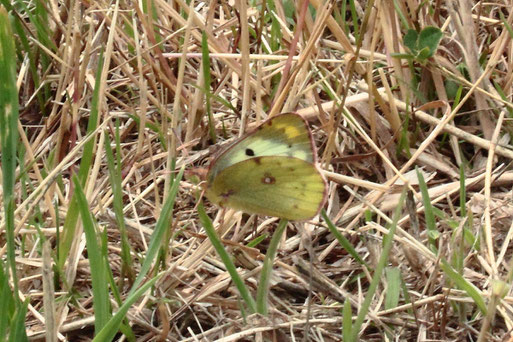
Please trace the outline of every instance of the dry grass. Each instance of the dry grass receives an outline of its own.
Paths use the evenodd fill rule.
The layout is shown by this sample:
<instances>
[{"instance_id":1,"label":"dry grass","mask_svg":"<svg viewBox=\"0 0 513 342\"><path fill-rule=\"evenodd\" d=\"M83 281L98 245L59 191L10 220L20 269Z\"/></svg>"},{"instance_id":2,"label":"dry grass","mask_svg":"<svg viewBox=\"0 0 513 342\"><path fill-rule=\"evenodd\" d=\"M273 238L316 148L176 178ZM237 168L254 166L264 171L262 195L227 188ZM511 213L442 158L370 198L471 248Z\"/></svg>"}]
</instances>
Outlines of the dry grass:
<instances>
[{"instance_id":1,"label":"dry grass","mask_svg":"<svg viewBox=\"0 0 513 342\"><path fill-rule=\"evenodd\" d=\"M95 334L90 258L80 217L71 200L77 188L71 177L82 169L82 186L98 231L108 242L104 246L117 291L111 289L104 304L119 308L116 291L124 302L148 253L150 239L178 170L206 167L218 144L237 137L269 116L293 110L309 120L329 184L328 217L370 267L360 264L335 237L321 218L305 223L289 223L280 245L271 282L268 317L248 314L236 288L200 224L197 209L199 187L189 178L182 179L158 254L145 282L163 271L154 286L130 307L124 322L136 341L296 341L340 341L351 323L342 322L344 301L354 321L369 290L376 266L383 257L383 238L389 231L404 183L410 192L401 212L388 261L358 333L360 341L508 341L513 327L513 297L509 296L511 277L512 202L511 136L513 61L510 2L495 3L396 1L344 2L298 1L269 2L265 8L248 3L181 1L166 2L155 0L151 17L141 3L74 2L45 2L36 18L46 17L43 27L20 6L15 17L24 19L31 55L20 44L18 71L20 102L20 165L16 187L15 233L17 277L21 299L30 298L25 322L29 339L90 340ZM278 220L219 209L205 202L206 209L247 286L254 294L269 239L249 248L251 240L272 233ZM423 28L430 25L440 28L444 35L435 54L426 60L400 58L393 54L408 54L402 42L408 28ZM108 136L114 159L119 158L120 206L125 227L116 219L116 187L109 171L105 141ZM205 86L202 32L208 45L210 67ZM7 239L1 235L1 255L6 261ZM419 167L427 186L418 177L414 167ZM472 293L486 304L484 311Z\"/></svg>"}]
</instances>

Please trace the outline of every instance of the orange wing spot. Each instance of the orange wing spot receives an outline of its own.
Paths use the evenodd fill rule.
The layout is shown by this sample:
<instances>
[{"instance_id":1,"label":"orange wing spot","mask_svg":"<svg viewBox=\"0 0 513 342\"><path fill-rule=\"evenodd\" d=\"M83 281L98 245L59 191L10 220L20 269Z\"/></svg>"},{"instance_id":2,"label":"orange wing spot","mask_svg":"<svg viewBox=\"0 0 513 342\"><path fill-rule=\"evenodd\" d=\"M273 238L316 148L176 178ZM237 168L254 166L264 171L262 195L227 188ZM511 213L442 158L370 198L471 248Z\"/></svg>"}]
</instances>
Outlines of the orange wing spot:
<instances>
[{"instance_id":1,"label":"orange wing spot","mask_svg":"<svg viewBox=\"0 0 513 342\"><path fill-rule=\"evenodd\" d=\"M261 163L261 157L256 157L251 159L249 159L255 162L256 164L260 165Z\"/></svg>"}]
</instances>

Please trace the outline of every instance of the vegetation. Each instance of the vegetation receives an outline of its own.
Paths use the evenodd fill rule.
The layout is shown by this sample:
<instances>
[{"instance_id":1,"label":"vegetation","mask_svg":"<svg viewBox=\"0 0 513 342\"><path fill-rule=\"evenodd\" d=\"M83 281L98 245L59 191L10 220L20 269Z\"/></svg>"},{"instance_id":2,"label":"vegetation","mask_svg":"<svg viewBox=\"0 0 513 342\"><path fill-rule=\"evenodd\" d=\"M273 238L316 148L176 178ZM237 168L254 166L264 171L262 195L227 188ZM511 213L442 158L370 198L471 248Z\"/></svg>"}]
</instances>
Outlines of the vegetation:
<instances>
[{"instance_id":1,"label":"vegetation","mask_svg":"<svg viewBox=\"0 0 513 342\"><path fill-rule=\"evenodd\" d=\"M0 272L0 341L57 340L253 341L257 340L352 341L506 341L512 338L513 316L511 305L513 216L512 181L512 22L511 6L501 2L440 1L234 1L198 1L87 2L1 1L0 6L0 149L1 153ZM289 222L218 208L202 198L200 176L218 150L274 114L295 111L309 121L329 189L327 203L318 218L305 222Z\"/></svg>"}]
</instances>

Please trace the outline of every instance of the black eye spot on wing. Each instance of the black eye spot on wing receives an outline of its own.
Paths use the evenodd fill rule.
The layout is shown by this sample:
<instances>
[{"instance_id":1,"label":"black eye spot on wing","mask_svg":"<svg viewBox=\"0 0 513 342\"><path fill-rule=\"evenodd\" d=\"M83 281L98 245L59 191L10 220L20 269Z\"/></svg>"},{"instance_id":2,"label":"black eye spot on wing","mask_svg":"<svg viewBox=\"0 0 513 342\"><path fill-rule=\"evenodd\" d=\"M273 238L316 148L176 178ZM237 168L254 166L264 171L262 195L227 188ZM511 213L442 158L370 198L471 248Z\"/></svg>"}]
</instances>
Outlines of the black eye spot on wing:
<instances>
[{"instance_id":1,"label":"black eye spot on wing","mask_svg":"<svg viewBox=\"0 0 513 342\"><path fill-rule=\"evenodd\" d=\"M246 148L245 152L246 156L253 157L251 156L255 156L255 154L254 150L250 148Z\"/></svg>"},{"instance_id":2,"label":"black eye spot on wing","mask_svg":"<svg viewBox=\"0 0 513 342\"><path fill-rule=\"evenodd\" d=\"M265 173L263 179L262 177L261 181L263 184L267 184L272 185L270 184L275 184L276 180L270 173Z\"/></svg>"}]
</instances>

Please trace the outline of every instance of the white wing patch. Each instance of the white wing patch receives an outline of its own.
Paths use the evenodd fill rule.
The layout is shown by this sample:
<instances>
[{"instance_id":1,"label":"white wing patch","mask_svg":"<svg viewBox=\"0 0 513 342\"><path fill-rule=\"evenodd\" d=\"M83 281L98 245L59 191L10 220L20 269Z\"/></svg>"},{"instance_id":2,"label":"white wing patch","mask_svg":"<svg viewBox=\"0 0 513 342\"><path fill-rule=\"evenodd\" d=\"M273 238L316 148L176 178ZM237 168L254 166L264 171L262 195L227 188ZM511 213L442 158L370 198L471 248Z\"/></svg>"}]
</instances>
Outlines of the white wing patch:
<instances>
[{"instance_id":1,"label":"white wing patch","mask_svg":"<svg viewBox=\"0 0 513 342\"><path fill-rule=\"evenodd\" d=\"M228 146L212 163L209 175L210 181L221 171L230 166L242 161L256 157L271 156L284 156L297 158L311 163L315 163L314 147L310 131L305 120L300 115L292 113L287 113L279 115L268 120L263 123L256 129L244 137Z\"/></svg>"}]
</instances>

